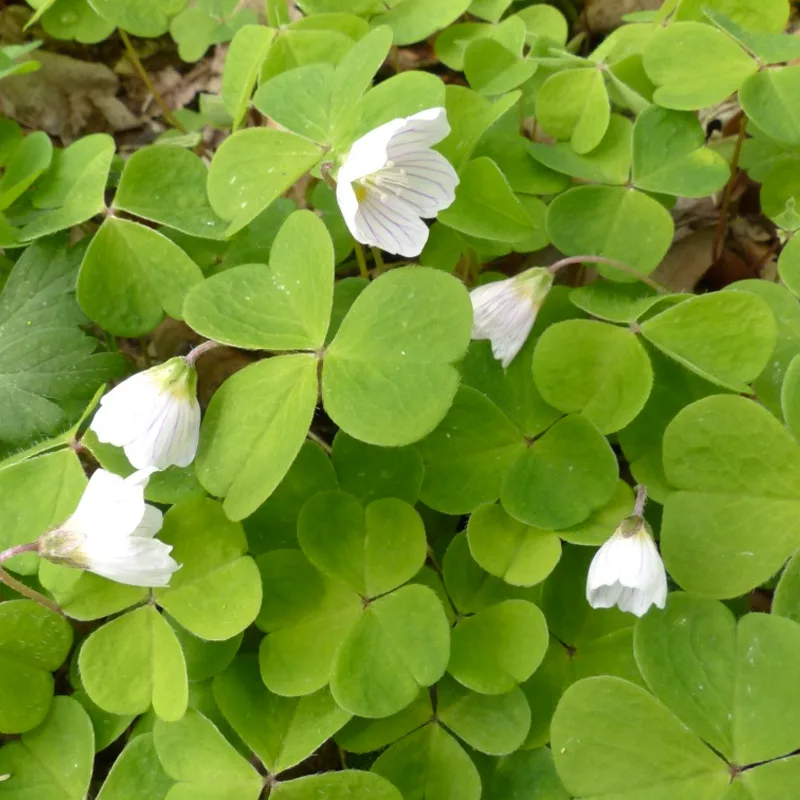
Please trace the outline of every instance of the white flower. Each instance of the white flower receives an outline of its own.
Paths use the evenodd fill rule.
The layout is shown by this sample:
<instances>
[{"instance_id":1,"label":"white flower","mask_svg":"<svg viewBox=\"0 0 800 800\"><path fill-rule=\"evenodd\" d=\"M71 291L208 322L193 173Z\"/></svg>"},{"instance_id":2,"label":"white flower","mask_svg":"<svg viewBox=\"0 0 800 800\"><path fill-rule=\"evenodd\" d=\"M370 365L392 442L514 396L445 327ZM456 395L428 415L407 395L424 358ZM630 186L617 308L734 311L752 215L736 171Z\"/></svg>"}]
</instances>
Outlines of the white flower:
<instances>
[{"instance_id":1,"label":"white flower","mask_svg":"<svg viewBox=\"0 0 800 800\"><path fill-rule=\"evenodd\" d=\"M639 517L631 516L623 521L612 536L597 552L591 564L588 574L586 592L588 603L595 608L609 608L616 605L622 610L640 617L644 615L652 604L663 610L667 596L667 579L665 569L647 523Z\"/></svg>"},{"instance_id":2,"label":"white flower","mask_svg":"<svg viewBox=\"0 0 800 800\"><path fill-rule=\"evenodd\" d=\"M200 408L196 398L196 371L184 358L176 357L160 365L128 378L101 399L100 406L90 426L100 441L122 447L132 466L137 469L155 468L161 471L173 464L183 468L191 463L197 451L200 422Z\"/></svg>"},{"instance_id":3,"label":"white flower","mask_svg":"<svg viewBox=\"0 0 800 800\"><path fill-rule=\"evenodd\" d=\"M420 254L428 238L428 229L421 218L432 218L453 203L459 179L451 164L440 154L430 148L450 133L445 108L432 108L406 118L395 119L373 130L354 142L338 173L336 194L339 206L350 232L357 241L404 257L414 257Z\"/></svg>"},{"instance_id":4,"label":"white flower","mask_svg":"<svg viewBox=\"0 0 800 800\"><path fill-rule=\"evenodd\" d=\"M75 511L63 524L39 537L38 553L49 560L90 571L116 582L145 587L166 587L172 575L179 567L170 554L172 547L154 538L162 526L162 512L144 502L144 488L154 469L140 470L126 478L98 469L91 477Z\"/></svg>"},{"instance_id":5,"label":"white flower","mask_svg":"<svg viewBox=\"0 0 800 800\"><path fill-rule=\"evenodd\" d=\"M522 348L533 326L537 313L552 285L553 275L546 268L535 267L509 279L487 283L471 291L470 295L473 307L473 317L472 338L476 340L490 339L493 356L506 368Z\"/></svg>"}]
</instances>

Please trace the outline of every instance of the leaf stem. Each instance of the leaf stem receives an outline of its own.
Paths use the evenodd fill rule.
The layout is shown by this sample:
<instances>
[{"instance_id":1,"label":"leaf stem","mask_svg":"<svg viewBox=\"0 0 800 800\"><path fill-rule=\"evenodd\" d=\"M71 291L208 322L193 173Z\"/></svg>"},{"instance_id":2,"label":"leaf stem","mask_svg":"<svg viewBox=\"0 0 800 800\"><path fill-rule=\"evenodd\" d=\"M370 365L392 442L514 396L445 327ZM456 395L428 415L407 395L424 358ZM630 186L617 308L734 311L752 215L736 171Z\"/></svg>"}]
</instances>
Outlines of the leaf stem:
<instances>
[{"instance_id":1,"label":"leaf stem","mask_svg":"<svg viewBox=\"0 0 800 800\"><path fill-rule=\"evenodd\" d=\"M360 243L354 240L355 246L355 253L358 264L361 277L368 280L369 278L369 274L366 263L364 251Z\"/></svg>"},{"instance_id":2,"label":"leaf stem","mask_svg":"<svg viewBox=\"0 0 800 800\"><path fill-rule=\"evenodd\" d=\"M321 437L317 434L310 430L309 430L307 434L307 438L312 441L319 445L329 456L332 454L332 447Z\"/></svg>"},{"instance_id":3,"label":"leaf stem","mask_svg":"<svg viewBox=\"0 0 800 800\"><path fill-rule=\"evenodd\" d=\"M722 254L724 239L728 221L728 215L742 149L746 134L748 118L743 115L730 167L731 173L724 192L720 213L715 232L712 249L712 258L715 263Z\"/></svg>"},{"instance_id":4,"label":"leaf stem","mask_svg":"<svg viewBox=\"0 0 800 800\"><path fill-rule=\"evenodd\" d=\"M14 578L4 569L0 566L0 581L21 595L36 602L56 614L63 615L63 612L58 605L40 593ZM26 544L14 546L0 553L0 564L17 555L25 553L38 551L38 541Z\"/></svg>"},{"instance_id":5,"label":"leaf stem","mask_svg":"<svg viewBox=\"0 0 800 800\"><path fill-rule=\"evenodd\" d=\"M225 345L212 340L208 340L193 348L184 358L188 365L193 366L201 356L210 351Z\"/></svg>"},{"instance_id":6,"label":"leaf stem","mask_svg":"<svg viewBox=\"0 0 800 800\"><path fill-rule=\"evenodd\" d=\"M614 267L636 278L650 287L660 294L671 294L670 290L666 287L642 273L633 267L617 260L601 256L585 255L580 255L565 258L555 262L548 268L551 273L555 273L562 268L574 264L579 264L584 262L606 264Z\"/></svg>"},{"instance_id":7,"label":"leaf stem","mask_svg":"<svg viewBox=\"0 0 800 800\"><path fill-rule=\"evenodd\" d=\"M156 89L135 50L127 34L121 27L117 29L122 40L129 58L138 74L160 108L166 121L182 133L187 134L187 130L174 115L172 111L167 105L164 100Z\"/></svg>"}]
</instances>

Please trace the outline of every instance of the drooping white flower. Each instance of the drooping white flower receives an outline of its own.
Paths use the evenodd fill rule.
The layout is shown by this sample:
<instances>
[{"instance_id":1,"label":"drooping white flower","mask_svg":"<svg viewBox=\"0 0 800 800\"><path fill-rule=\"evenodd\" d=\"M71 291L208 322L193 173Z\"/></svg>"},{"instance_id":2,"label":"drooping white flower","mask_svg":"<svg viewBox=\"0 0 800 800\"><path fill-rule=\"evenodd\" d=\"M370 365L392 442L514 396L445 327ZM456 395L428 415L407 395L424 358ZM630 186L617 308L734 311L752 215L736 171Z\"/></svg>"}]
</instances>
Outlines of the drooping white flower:
<instances>
[{"instance_id":1,"label":"drooping white flower","mask_svg":"<svg viewBox=\"0 0 800 800\"><path fill-rule=\"evenodd\" d=\"M139 471L126 478L99 469L92 475L75 511L63 524L39 537L38 553L48 560L87 570L119 583L147 587L163 587L168 585L172 574L180 567L170 555L172 547L154 538L162 526L162 512L144 502L144 488L153 468Z\"/></svg>"},{"instance_id":2,"label":"drooping white flower","mask_svg":"<svg viewBox=\"0 0 800 800\"><path fill-rule=\"evenodd\" d=\"M596 554L589 568L586 590L587 601L593 608L609 608L615 605L622 610L640 617L644 615L652 604L663 610L667 596L667 580L665 568L647 523L639 516L630 516L622 522L610 539L606 541Z\"/></svg>"},{"instance_id":3,"label":"drooping white flower","mask_svg":"<svg viewBox=\"0 0 800 800\"><path fill-rule=\"evenodd\" d=\"M125 380L101 399L100 406L90 426L100 441L122 447L132 466L137 469L155 468L161 471L173 464L183 468L192 462L197 450L200 422L200 409L196 396L196 370L183 357L175 357L160 365L139 373Z\"/></svg>"},{"instance_id":4,"label":"drooping white flower","mask_svg":"<svg viewBox=\"0 0 800 800\"><path fill-rule=\"evenodd\" d=\"M533 326L537 313L553 283L553 274L544 268L534 267L512 278L488 283L473 289L470 294L473 307L473 317L472 338L476 340L490 340L494 357L506 368L522 348Z\"/></svg>"},{"instance_id":5,"label":"drooping white flower","mask_svg":"<svg viewBox=\"0 0 800 800\"><path fill-rule=\"evenodd\" d=\"M455 171L445 157L430 148L450 134L445 108L431 108L406 118L398 118L378 127L356 141L345 158L338 172L336 193L339 206L350 232L357 241L404 257L415 257L421 252L428 238L428 229L422 219L433 217L453 203L459 179Z\"/></svg>"}]
</instances>

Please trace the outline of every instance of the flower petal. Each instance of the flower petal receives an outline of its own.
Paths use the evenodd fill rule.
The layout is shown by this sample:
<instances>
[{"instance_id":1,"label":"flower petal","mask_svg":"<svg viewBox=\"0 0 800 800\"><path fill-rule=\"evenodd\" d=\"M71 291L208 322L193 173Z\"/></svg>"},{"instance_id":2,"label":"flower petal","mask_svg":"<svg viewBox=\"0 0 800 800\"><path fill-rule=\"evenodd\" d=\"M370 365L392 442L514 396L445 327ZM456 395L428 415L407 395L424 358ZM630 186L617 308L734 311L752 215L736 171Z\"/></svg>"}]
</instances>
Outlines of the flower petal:
<instances>
[{"instance_id":1,"label":"flower petal","mask_svg":"<svg viewBox=\"0 0 800 800\"><path fill-rule=\"evenodd\" d=\"M529 297L520 291L514 279L508 279L487 284L474 289L470 294L473 307L473 319L472 338L476 340L488 339L491 343L494 357L499 360L504 368L508 366L524 345L535 321L536 311Z\"/></svg>"},{"instance_id":2,"label":"flower petal","mask_svg":"<svg viewBox=\"0 0 800 800\"><path fill-rule=\"evenodd\" d=\"M406 205L393 196L384 194L370 188L364 200L360 205L356 220L359 241L379 248L389 253L409 257L416 257L423 250L428 237L428 229L424 222Z\"/></svg>"},{"instance_id":3,"label":"flower petal","mask_svg":"<svg viewBox=\"0 0 800 800\"><path fill-rule=\"evenodd\" d=\"M349 152L345 157L337 175L337 182L352 182L378 171L384 167L389 159L388 148L390 142L397 132L402 130L406 124L406 118L397 118L372 130L354 142Z\"/></svg>"},{"instance_id":4,"label":"flower petal","mask_svg":"<svg viewBox=\"0 0 800 800\"><path fill-rule=\"evenodd\" d=\"M159 408L163 400L163 387L147 372L141 372L125 380L104 396L90 426L97 436L99 441L121 447L136 438L150 426L155 409Z\"/></svg>"},{"instance_id":5,"label":"flower petal","mask_svg":"<svg viewBox=\"0 0 800 800\"><path fill-rule=\"evenodd\" d=\"M96 548L88 554L89 562L87 569L110 580L130 585L148 587L163 587L168 585L172 574L180 567L170 555L172 547L158 540L144 537L132 537L115 542L114 547Z\"/></svg>"},{"instance_id":6,"label":"flower petal","mask_svg":"<svg viewBox=\"0 0 800 800\"><path fill-rule=\"evenodd\" d=\"M406 203L413 212L421 217L430 218L435 217L438 212L450 206L455 201L455 189L459 181L456 172L445 158L434 151L423 151L423 153L415 152L413 159L404 159L387 168L383 169L376 178L377 184L387 192L391 192Z\"/></svg>"},{"instance_id":7,"label":"flower petal","mask_svg":"<svg viewBox=\"0 0 800 800\"><path fill-rule=\"evenodd\" d=\"M391 160L395 161L406 153L423 148L429 148L438 143L448 136L451 130L448 122L445 107L436 107L421 111L405 119L404 124L391 138L388 144L388 155Z\"/></svg>"},{"instance_id":8,"label":"flower petal","mask_svg":"<svg viewBox=\"0 0 800 800\"><path fill-rule=\"evenodd\" d=\"M80 534L86 537L87 543L92 537L113 538L127 537L135 530L142 520L145 513L143 487L102 469L98 469L92 475L75 511L61 527L64 530Z\"/></svg>"}]
</instances>

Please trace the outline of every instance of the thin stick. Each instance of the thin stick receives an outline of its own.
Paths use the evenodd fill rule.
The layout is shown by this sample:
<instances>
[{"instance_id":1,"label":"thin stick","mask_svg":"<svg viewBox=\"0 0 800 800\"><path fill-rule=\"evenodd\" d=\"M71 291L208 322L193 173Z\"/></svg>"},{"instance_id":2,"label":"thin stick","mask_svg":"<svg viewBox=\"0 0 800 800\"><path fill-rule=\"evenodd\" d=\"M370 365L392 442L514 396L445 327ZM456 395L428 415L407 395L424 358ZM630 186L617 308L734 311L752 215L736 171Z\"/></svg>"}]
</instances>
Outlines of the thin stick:
<instances>
[{"instance_id":1,"label":"thin stick","mask_svg":"<svg viewBox=\"0 0 800 800\"><path fill-rule=\"evenodd\" d=\"M636 496L635 504L633 512L633 516L642 517L644 513L644 509L647 501L647 491L646 486L642 484L638 484L635 488Z\"/></svg>"},{"instance_id":2,"label":"thin stick","mask_svg":"<svg viewBox=\"0 0 800 800\"><path fill-rule=\"evenodd\" d=\"M565 258L555 262L548 268L551 273L556 273L559 269L574 264L579 264L584 262L606 264L619 269L627 274L631 275L652 288L660 294L671 294L670 290L632 267L622 262L613 259L600 256L582 255Z\"/></svg>"},{"instance_id":3,"label":"thin stick","mask_svg":"<svg viewBox=\"0 0 800 800\"><path fill-rule=\"evenodd\" d=\"M366 263L365 255L361 244L357 241L355 241L355 248L356 260L357 260L361 277L365 279L369 279L369 274Z\"/></svg>"},{"instance_id":4,"label":"thin stick","mask_svg":"<svg viewBox=\"0 0 800 800\"><path fill-rule=\"evenodd\" d=\"M122 29L118 28L119 33L125 47L127 53L137 73L161 109L164 117L168 123L184 134L188 132L186 129L174 115L172 111L167 105L153 84L147 72L141 62L126 32Z\"/></svg>"},{"instance_id":5,"label":"thin stick","mask_svg":"<svg viewBox=\"0 0 800 800\"><path fill-rule=\"evenodd\" d=\"M204 342L192 349L184 358L188 365L193 366L201 356L210 351L223 346L223 344L210 340L205 342Z\"/></svg>"},{"instance_id":6,"label":"thin stick","mask_svg":"<svg viewBox=\"0 0 800 800\"><path fill-rule=\"evenodd\" d=\"M16 592L25 597L60 615L64 615L58 605L40 593L14 578L7 571L0 567L0 581ZM20 545L10 548L0 553L0 564L17 555L29 552L36 552L38 549L38 542L33 542L28 544Z\"/></svg>"},{"instance_id":7,"label":"thin stick","mask_svg":"<svg viewBox=\"0 0 800 800\"><path fill-rule=\"evenodd\" d=\"M307 438L313 441L321 447L328 455L332 455L332 449L330 445L321 437L317 434L310 430L309 430L307 434Z\"/></svg>"},{"instance_id":8,"label":"thin stick","mask_svg":"<svg viewBox=\"0 0 800 800\"><path fill-rule=\"evenodd\" d=\"M376 267L377 274L381 274L385 269L385 265L379 248L373 247L372 246L371 250Z\"/></svg>"},{"instance_id":9,"label":"thin stick","mask_svg":"<svg viewBox=\"0 0 800 800\"><path fill-rule=\"evenodd\" d=\"M746 134L747 118L743 116L730 167L731 173L729 180L726 185L719 217L715 232L712 249L712 256L715 263L721 257L725 234L727 229L729 208L731 201L741 153Z\"/></svg>"}]
</instances>

